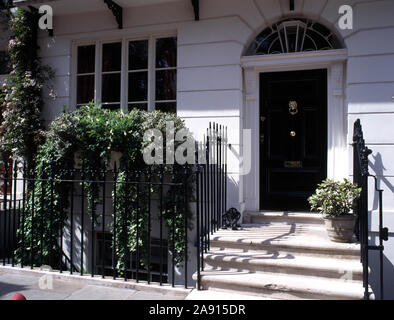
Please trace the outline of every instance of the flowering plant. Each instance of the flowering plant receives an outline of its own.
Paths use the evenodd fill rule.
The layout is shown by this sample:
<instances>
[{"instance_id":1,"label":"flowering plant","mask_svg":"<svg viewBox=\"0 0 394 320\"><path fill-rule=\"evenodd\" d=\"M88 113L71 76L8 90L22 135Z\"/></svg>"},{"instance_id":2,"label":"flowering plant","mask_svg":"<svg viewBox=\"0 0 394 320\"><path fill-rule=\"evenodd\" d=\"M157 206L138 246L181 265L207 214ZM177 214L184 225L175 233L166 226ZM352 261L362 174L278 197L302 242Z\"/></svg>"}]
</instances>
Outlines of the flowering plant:
<instances>
[{"instance_id":1,"label":"flowering plant","mask_svg":"<svg viewBox=\"0 0 394 320\"><path fill-rule=\"evenodd\" d=\"M39 59L36 54L37 49L36 38L36 31L37 19L36 14L19 9L10 16L10 29L14 37L9 42L8 46L11 69L12 70L1 87L0 101L1 111L0 138L0 150L3 157L24 158L28 164L32 166L34 157L43 134L43 128L41 118L42 96L42 92L44 85L53 75L52 71L47 67L42 66Z\"/></svg>"}]
</instances>

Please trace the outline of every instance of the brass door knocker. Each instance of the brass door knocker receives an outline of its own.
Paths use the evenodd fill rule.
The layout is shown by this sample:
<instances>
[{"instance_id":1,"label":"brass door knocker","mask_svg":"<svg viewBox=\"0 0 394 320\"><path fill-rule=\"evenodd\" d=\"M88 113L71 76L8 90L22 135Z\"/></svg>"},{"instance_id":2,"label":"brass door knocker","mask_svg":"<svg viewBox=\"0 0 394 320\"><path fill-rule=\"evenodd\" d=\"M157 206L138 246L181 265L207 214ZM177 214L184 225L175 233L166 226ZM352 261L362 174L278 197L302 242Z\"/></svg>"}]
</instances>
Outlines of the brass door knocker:
<instances>
[{"instance_id":1,"label":"brass door knocker","mask_svg":"<svg viewBox=\"0 0 394 320\"><path fill-rule=\"evenodd\" d=\"M294 116L295 115L298 113L298 105L296 101L289 101L289 110L290 114Z\"/></svg>"}]
</instances>

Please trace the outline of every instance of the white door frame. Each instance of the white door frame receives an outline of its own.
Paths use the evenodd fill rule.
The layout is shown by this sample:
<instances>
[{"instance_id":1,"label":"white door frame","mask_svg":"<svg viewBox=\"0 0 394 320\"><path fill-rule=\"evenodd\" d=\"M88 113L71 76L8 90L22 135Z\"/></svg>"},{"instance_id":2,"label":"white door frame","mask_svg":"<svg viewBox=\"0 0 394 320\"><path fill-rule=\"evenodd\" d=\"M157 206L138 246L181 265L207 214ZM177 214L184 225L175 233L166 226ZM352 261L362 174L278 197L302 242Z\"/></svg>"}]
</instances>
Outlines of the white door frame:
<instances>
[{"instance_id":1,"label":"white door frame","mask_svg":"<svg viewBox=\"0 0 394 320\"><path fill-rule=\"evenodd\" d=\"M292 71L314 69L327 69L327 131L327 177L334 179L341 179L348 175L348 156L346 140L347 134L347 125L345 103L345 71L347 55L347 49L333 50L297 53L278 54L259 56L246 56L241 58L241 65L243 69L244 85L244 103L241 111L242 129L251 129L251 172L240 177L241 211L256 211L260 209L259 199L260 195L260 155L259 129L260 91L259 74L265 72ZM241 130L241 156L247 155L248 151L243 149L243 130Z\"/></svg>"}]
</instances>

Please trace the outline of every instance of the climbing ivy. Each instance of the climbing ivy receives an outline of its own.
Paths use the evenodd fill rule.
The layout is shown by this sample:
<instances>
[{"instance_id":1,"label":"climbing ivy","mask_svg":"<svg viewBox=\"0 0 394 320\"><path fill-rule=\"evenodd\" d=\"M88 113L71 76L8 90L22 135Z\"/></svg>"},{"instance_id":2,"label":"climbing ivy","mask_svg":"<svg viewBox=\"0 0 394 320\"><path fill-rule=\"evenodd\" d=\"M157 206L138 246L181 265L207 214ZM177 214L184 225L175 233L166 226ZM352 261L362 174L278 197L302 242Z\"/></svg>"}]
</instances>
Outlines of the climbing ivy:
<instances>
[{"instance_id":1,"label":"climbing ivy","mask_svg":"<svg viewBox=\"0 0 394 320\"><path fill-rule=\"evenodd\" d=\"M0 94L0 104L2 112L2 121L0 125L0 151L4 157L22 158L26 160L29 170L34 167L34 159L39 145L41 144L43 136L43 128L41 119L42 97L43 86L52 78L53 73L49 67L42 65L40 60L37 55L37 28L38 18L37 14L24 10L18 9L9 13L10 17L9 27L14 37L9 42L8 49L11 71L1 88L2 94Z\"/></svg>"},{"instance_id":2,"label":"climbing ivy","mask_svg":"<svg viewBox=\"0 0 394 320\"><path fill-rule=\"evenodd\" d=\"M116 227L116 255L118 258L117 267L119 274L123 274L125 267L124 260L126 251L136 252L138 245L139 258L143 265L147 267L147 255L148 240L146 236L148 233L148 220L149 216L148 207L149 209L148 201L147 190L137 190L137 186L130 184L124 182L136 179L136 176L131 176L124 171L121 171L117 179L116 191L113 192L113 198L116 194L116 224L112 224L112 232ZM140 189L145 188L140 185L138 188ZM154 189L151 188L150 193Z\"/></svg>"},{"instance_id":3,"label":"climbing ivy","mask_svg":"<svg viewBox=\"0 0 394 320\"><path fill-rule=\"evenodd\" d=\"M44 130L41 118L43 88L54 75L49 67L42 65L37 53L37 13L19 9L8 12L10 19L10 29L13 35L8 48L12 70L0 90L1 121L0 126L0 152L3 159L10 157L23 160L27 165L25 173L29 179L24 207L24 226L18 230L18 239L25 244L19 247L16 253L17 259L25 264L33 262L34 265L53 264L50 258L57 260L61 255L58 240L60 227L66 223L71 184L58 181L73 178L73 168L83 166L86 179L90 181L99 180L111 157L113 151L121 153L117 189L117 210L120 218L117 235L118 239L116 248L119 273L123 270L122 262L125 254L122 244L126 241L128 250L135 251L137 245L136 232L138 224L142 233L147 232L147 200L145 195L136 200L136 186L125 184L126 168L143 171L146 167L141 153L144 146L143 135L146 130L153 128L165 132L167 121L174 121L176 131L184 128L184 123L173 114L158 112L147 112L136 110L125 113L121 111L109 111L92 104L83 107L73 112L64 112L52 121L48 130ZM174 254L175 263L182 262L186 254L184 236L187 228L184 217L185 207L173 205L185 202L182 190L178 186L167 188L162 210L164 218L168 225L170 249ZM99 203L99 184L86 182L84 186L87 195L88 213L94 225L98 223L95 209ZM141 237L138 241L142 262L146 264L147 240ZM165 166L163 172L168 180L173 166ZM120 226L123 218L126 224L125 233ZM55 99L55 93L49 87L49 95ZM158 192L157 187L153 187L149 192L153 193ZM129 205L123 205L130 194ZM191 196L191 183L188 187Z\"/></svg>"},{"instance_id":4,"label":"climbing ivy","mask_svg":"<svg viewBox=\"0 0 394 320\"><path fill-rule=\"evenodd\" d=\"M143 265L147 266L147 240L149 207L148 194L151 193L151 197L159 192L159 187L153 184L149 186L124 183L128 181L146 180L148 168L143 159L142 151L147 144L143 138L145 130L154 128L162 131L164 138L167 121L173 121L175 132L185 128L183 121L175 115L158 111L148 112L135 109L127 113L108 110L94 104L90 104L70 113L66 111L53 120L48 131L44 135L45 141L39 149L34 173L35 177L44 177L34 183L34 199L32 193L29 194L23 238L26 245L24 256L20 248L17 256L24 259L24 263L29 263L31 248L36 254L41 252L41 239L33 234L35 229L45 234L42 242L44 261L50 263L50 253L57 257L60 253L58 243L50 239L57 239L60 226L67 222L68 202L71 184L57 181L64 179L72 179L72 170L76 167L83 167L86 180L95 181L102 179L102 174L110 162L112 152L121 153L116 181L116 192L113 192L113 202L115 203L116 223L111 226L113 232L116 227L116 252L118 273L123 274L125 251L136 252L138 242L139 256ZM163 220L168 224L170 249L174 254L175 263L181 263L185 257L186 245L184 239L186 226L184 217L185 211L183 192L179 186L164 189ZM98 224L96 210L100 202L98 183L85 182L84 186L87 199L88 213L94 225ZM172 178L173 166L151 166L151 176L158 178L161 169L168 183ZM37 247L29 248L33 236ZM176 181L182 182L179 177L181 172L178 167ZM39 264L40 255L36 255L35 264ZM190 182L187 187L191 196L192 187ZM32 224L32 209L34 203L34 223ZM174 233L175 248L171 245ZM186 207L187 216L190 216L190 209ZM191 218L187 226L191 228ZM183 203L175 207L174 203ZM22 238L22 229L18 235ZM182 142L177 141L175 147ZM137 227L139 234L137 242Z\"/></svg>"}]
</instances>

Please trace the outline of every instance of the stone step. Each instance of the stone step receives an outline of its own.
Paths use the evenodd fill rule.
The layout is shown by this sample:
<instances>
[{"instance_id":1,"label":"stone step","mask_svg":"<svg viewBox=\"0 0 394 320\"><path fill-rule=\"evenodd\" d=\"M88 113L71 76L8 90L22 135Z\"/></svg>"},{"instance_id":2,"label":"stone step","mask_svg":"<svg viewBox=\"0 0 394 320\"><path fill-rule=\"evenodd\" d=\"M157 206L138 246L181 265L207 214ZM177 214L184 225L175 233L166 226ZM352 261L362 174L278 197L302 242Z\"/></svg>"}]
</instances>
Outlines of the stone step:
<instances>
[{"instance_id":1,"label":"stone step","mask_svg":"<svg viewBox=\"0 0 394 320\"><path fill-rule=\"evenodd\" d=\"M322 215L317 213L303 212L277 211L261 211L257 212L244 212L243 217L243 223L248 224L256 224L276 222L281 222L290 224L294 223L299 224L312 224L323 225L324 221Z\"/></svg>"},{"instance_id":2,"label":"stone step","mask_svg":"<svg viewBox=\"0 0 394 320\"><path fill-rule=\"evenodd\" d=\"M319 277L337 279L342 279L354 281L361 281L363 273L362 266L359 260L337 259L329 257L324 257L320 258L307 256L296 256L290 253L284 254L273 254L257 252L245 252L241 249L214 250L204 254L204 261L205 267L218 270L233 270L246 271L258 273L273 273L301 275L312 277Z\"/></svg>"},{"instance_id":3,"label":"stone step","mask_svg":"<svg viewBox=\"0 0 394 320\"><path fill-rule=\"evenodd\" d=\"M201 281L202 289L215 290L225 290L229 292L236 292L240 294L247 294L259 296L263 298L282 299L332 299L359 300L363 299L363 288L361 282L357 282L329 279L316 278L293 275L289 275L266 273L261 274L255 273L211 270L205 270L201 275Z\"/></svg>"},{"instance_id":4,"label":"stone step","mask_svg":"<svg viewBox=\"0 0 394 320\"><path fill-rule=\"evenodd\" d=\"M204 262L205 270L201 275L201 283L203 289L233 292L267 298L284 299L363 299L362 275L363 271L360 261L360 246L356 243L340 243L332 242L328 237L321 214L294 212L266 212L245 212L244 217L244 223L239 230L219 230L210 236L210 250L204 254Z\"/></svg>"},{"instance_id":5,"label":"stone step","mask_svg":"<svg viewBox=\"0 0 394 320\"><path fill-rule=\"evenodd\" d=\"M317 226L295 225L289 225L281 223L266 225L243 225L242 229L237 231L229 230L220 230L210 237L211 249L240 249L246 252L252 252L257 251L263 254L269 254L286 255L286 254L316 257L327 257L358 260L360 259L360 246L356 243L338 243L329 241L325 228Z\"/></svg>"}]
</instances>

